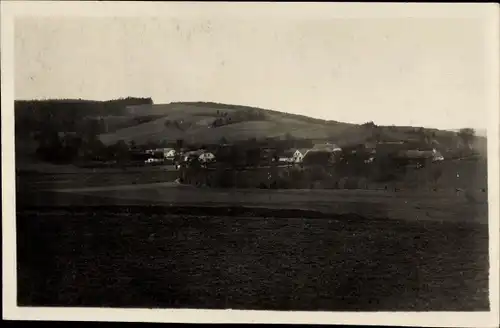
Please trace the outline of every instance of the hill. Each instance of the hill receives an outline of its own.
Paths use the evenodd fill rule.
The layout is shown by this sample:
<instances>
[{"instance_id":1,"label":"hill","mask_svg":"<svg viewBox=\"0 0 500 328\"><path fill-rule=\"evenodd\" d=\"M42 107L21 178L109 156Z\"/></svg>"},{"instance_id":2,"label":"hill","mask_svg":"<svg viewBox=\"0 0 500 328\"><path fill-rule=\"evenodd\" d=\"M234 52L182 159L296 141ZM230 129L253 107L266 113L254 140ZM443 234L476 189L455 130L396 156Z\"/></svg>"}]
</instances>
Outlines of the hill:
<instances>
[{"instance_id":1,"label":"hill","mask_svg":"<svg viewBox=\"0 0 500 328\"><path fill-rule=\"evenodd\" d=\"M151 115L159 118L146 123L128 127L109 133L102 134L100 138L103 143L111 144L121 140L142 143L168 141L181 139L189 143L218 143L223 139L229 142L236 142L254 138L258 140L269 138L284 139L288 138L321 140L335 143L342 147L363 143L374 138L390 141L395 140L416 140L426 135L435 140L444 147L455 147L459 139L456 132L450 131L409 126L376 126L372 123L360 124L345 123L331 120L325 120L267 109L245 106L205 102L177 102L168 104L129 106L127 111L132 115ZM476 148L486 151L486 139L478 136L474 140Z\"/></svg>"},{"instance_id":2,"label":"hill","mask_svg":"<svg viewBox=\"0 0 500 328\"><path fill-rule=\"evenodd\" d=\"M454 147L459 139L456 132L418 127L386 126L377 126L370 122L362 125L319 119L267 109L247 106L224 104L209 102L175 102L167 104L154 104L150 98L128 98L101 102L84 100L60 100L16 101L15 106L16 128L16 142L19 146L28 144L37 131L50 128L58 132L95 133L105 145L111 145L121 140L138 144L172 142L181 139L186 143L205 144L216 144L222 141L234 142L252 139L262 140L272 138L285 139L289 138L328 141L335 143L342 147L362 143L374 138L386 140L416 140L425 135L434 139L445 147ZM473 140L479 148L486 151L486 138L477 137Z\"/></svg>"}]
</instances>

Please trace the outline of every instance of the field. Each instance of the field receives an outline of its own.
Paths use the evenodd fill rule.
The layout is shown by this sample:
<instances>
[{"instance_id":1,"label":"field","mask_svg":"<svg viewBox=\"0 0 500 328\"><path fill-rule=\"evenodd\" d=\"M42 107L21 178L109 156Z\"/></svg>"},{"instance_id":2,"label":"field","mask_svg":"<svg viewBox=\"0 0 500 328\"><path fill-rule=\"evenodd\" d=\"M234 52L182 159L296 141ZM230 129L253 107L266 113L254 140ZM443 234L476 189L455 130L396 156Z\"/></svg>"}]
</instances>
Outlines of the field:
<instances>
[{"instance_id":1,"label":"field","mask_svg":"<svg viewBox=\"0 0 500 328\"><path fill-rule=\"evenodd\" d=\"M171 214L167 208L153 208L143 207L66 208L43 211L25 210L18 214L19 305L35 306L170 307L299 310L363 310L367 311L488 310L488 247L486 226L478 225L367 220L338 215L327 218L272 218L270 214L260 217L208 215Z\"/></svg>"},{"instance_id":2,"label":"field","mask_svg":"<svg viewBox=\"0 0 500 328\"><path fill-rule=\"evenodd\" d=\"M48 175L20 174L17 182L18 304L28 306L176 307L181 308L217 308L287 310L404 311L475 311L488 309L488 234L486 193L477 193L473 202L462 193L446 190L436 192L348 190L211 190L177 185L151 173L132 171L127 174L96 173Z\"/></svg>"}]
</instances>

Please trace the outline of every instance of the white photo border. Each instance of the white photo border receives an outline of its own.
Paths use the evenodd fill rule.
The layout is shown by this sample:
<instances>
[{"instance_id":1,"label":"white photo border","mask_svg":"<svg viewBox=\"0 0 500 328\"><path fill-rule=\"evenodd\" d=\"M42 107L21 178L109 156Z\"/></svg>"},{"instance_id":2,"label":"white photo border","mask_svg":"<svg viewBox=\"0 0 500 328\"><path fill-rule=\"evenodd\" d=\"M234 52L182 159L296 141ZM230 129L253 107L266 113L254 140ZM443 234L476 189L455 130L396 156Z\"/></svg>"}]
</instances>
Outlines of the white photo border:
<instances>
[{"instance_id":1,"label":"white photo border","mask_svg":"<svg viewBox=\"0 0 500 328\"><path fill-rule=\"evenodd\" d=\"M499 83L500 33L498 4L492 3L452 3L448 4L440 3L419 4L411 3L298 3L160 2L122 2L118 1L100 2L58 1L1 1L1 81L2 101L1 105L2 151L3 297L3 318L7 320L158 322L187 323L261 323L379 325L444 327L482 326L494 327L499 325L498 271L499 265L498 243L499 225L499 120L500 87ZM445 18L476 18L484 20L490 49L485 60L491 68L488 102L488 173L490 272L490 312L302 312L230 310L76 308L18 307L16 300L17 288L16 259L14 125L14 19L21 16L42 17L60 16L83 17L178 17L182 15L194 17L208 15L212 16L221 15L241 16L303 17L308 15L313 18L396 18L400 17Z\"/></svg>"}]
</instances>

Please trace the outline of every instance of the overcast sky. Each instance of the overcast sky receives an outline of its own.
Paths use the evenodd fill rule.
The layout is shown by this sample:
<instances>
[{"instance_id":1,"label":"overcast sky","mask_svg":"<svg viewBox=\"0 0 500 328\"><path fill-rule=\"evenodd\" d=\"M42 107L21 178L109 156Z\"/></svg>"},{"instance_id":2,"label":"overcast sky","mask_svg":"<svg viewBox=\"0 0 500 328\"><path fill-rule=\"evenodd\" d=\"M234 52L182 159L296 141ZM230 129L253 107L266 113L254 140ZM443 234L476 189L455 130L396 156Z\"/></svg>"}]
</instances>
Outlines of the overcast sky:
<instances>
[{"instance_id":1,"label":"overcast sky","mask_svg":"<svg viewBox=\"0 0 500 328\"><path fill-rule=\"evenodd\" d=\"M332 120L360 123L373 120L377 124L413 125L453 129L463 127L486 128L486 117L488 64L485 59L486 50L485 27L480 21L441 19L293 19L264 17L244 20L240 18L201 19L79 18L64 19L48 18L18 18L15 27L15 99L74 98L105 100L129 96L152 97L155 103L179 101L207 101L256 106Z\"/></svg>"}]
</instances>

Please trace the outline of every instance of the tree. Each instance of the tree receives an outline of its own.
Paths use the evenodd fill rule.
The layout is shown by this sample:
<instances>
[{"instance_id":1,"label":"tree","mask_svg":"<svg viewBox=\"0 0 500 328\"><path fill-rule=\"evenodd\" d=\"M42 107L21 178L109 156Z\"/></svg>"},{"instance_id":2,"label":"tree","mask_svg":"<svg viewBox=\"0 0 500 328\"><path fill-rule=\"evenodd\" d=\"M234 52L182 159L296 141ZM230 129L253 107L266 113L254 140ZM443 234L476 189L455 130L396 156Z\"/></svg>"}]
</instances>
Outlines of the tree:
<instances>
[{"instance_id":1,"label":"tree","mask_svg":"<svg viewBox=\"0 0 500 328\"><path fill-rule=\"evenodd\" d=\"M83 140L79 137L77 136L67 135L62 138L62 142L63 146L61 150L63 154L62 155L63 159L67 162L71 162L78 158L83 150Z\"/></svg>"},{"instance_id":2,"label":"tree","mask_svg":"<svg viewBox=\"0 0 500 328\"><path fill-rule=\"evenodd\" d=\"M179 151L181 150L184 144L184 140L182 139L177 139L176 142L176 150Z\"/></svg>"},{"instance_id":3,"label":"tree","mask_svg":"<svg viewBox=\"0 0 500 328\"><path fill-rule=\"evenodd\" d=\"M250 148L246 150L246 163L250 166L258 166L260 162L261 154L260 148L251 146Z\"/></svg>"},{"instance_id":4,"label":"tree","mask_svg":"<svg viewBox=\"0 0 500 328\"><path fill-rule=\"evenodd\" d=\"M36 152L39 157L43 160L50 161L48 162L58 161L61 152L63 148L63 144L61 140L57 131L50 124L46 124L43 128L37 138L39 145Z\"/></svg>"},{"instance_id":5,"label":"tree","mask_svg":"<svg viewBox=\"0 0 500 328\"><path fill-rule=\"evenodd\" d=\"M118 140L114 145L110 146L111 150L110 148L111 156L118 162L123 162L129 159L129 148L126 142L122 141L124 140Z\"/></svg>"},{"instance_id":6,"label":"tree","mask_svg":"<svg viewBox=\"0 0 500 328\"><path fill-rule=\"evenodd\" d=\"M95 140L90 140L85 143L84 144L84 149L83 151L84 155L87 159L100 160L104 158L105 156L106 151L106 147L102 142L102 141L98 139L93 139Z\"/></svg>"},{"instance_id":7,"label":"tree","mask_svg":"<svg viewBox=\"0 0 500 328\"><path fill-rule=\"evenodd\" d=\"M372 134L368 137L368 141L371 142L377 142L381 141L382 137L382 134L381 127L380 127L376 125L372 122L369 122L362 125L370 129L371 133Z\"/></svg>"},{"instance_id":8,"label":"tree","mask_svg":"<svg viewBox=\"0 0 500 328\"><path fill-rule=\"evenodd\" d=\"M90 143L91 143L97 140L100 132L99 121L95 119L90 119L84 133L84 140Z\"/></svg>"},{"instance_id":9,"label":"tree","mask_svg":"<svg viewBox=\"0 0 500 328\"><path fill-rule=\"evenodd\" d=\"M222 136L219 142L221 145L224 145L228 143L227 139L223 136L223 138Z\"/></svg>"},{"instance_id":10,"label":"tree","mask_svg":"<svg viewBox=\"0 0 500 328\"><path fill-rule=\"evenodd\" d=\"M460 139L464 145L465 145L469 148L473 147L471 145L474 139L475 135L475 130L471 128L463 128L462 130L461 128L457 134Z\"/></svg>"},{"instance_id":11,"label":"tree","mask_svg":"<svg viewBox=\"0 0 500 328\"><path fill-rule=\"evenodd\" d=\"M421 144L426 145L426 146L430 144L430 138L426 131L423 127L420 127L417 131L418 138Z\"/></svg>"},{"instance_id":12,"label":"tree","mask_svg":"<svg viewBox=\"0 0 500 328\"><path fill-rule=\"evenodd\" d=\"M432 171L432 177L435 188L437 189L437 188L439 184L439 179L442 177L443 171L441 166L436 166L438 167L434 167Z\"/></svg>"}]
</instances>

